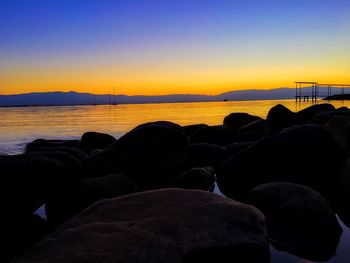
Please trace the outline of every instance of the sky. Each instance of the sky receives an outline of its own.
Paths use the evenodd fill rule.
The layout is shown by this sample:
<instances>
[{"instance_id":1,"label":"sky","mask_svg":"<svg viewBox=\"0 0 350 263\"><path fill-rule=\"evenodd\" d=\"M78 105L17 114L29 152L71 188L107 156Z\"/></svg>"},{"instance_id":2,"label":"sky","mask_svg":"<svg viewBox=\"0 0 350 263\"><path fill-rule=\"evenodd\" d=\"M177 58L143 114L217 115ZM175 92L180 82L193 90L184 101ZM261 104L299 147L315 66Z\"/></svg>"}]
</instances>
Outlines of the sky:
<instances>
[{"instance_id":1,"label":"sky","mask_svg":"<svg viewBox=\"0 0 350 263\"><path fill-rule=\"evenodd\" d=\"M142 0L0 0L0 94L11 94L54 91L72 91L102 94L109 93L133 95L139 94L152 95L188 93L195 94L217 94L227 91L243 89L268 89L280 87L294 87L294 81L313 81L330 83L350 83L350 0L344 0Z\"/></svg>"}]
</instances>

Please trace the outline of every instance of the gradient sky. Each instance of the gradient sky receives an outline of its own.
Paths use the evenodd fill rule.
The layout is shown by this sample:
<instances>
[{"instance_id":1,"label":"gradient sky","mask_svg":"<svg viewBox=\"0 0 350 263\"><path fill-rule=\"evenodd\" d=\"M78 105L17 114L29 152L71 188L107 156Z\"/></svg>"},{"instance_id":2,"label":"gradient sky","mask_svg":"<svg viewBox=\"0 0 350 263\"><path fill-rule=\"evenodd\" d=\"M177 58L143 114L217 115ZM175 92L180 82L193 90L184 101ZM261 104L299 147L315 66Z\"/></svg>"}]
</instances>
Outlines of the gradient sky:
<instances>
[{"instance_id":1,"label":"gradient sky","mask_svg":"<svg viewBox=\"0 0 350 263\"><path fill-rule=\"evenodd\" d=\"M147 94L191 93L216 94L230 90L254 88L273 88L292 85L297 80L327 82L350 83L350 0L344 0L147 0L17 0L0 0L0 94L12 94L39 91L74 91L97 93L111 93L114 89L116 94Z\"/></svg>"}]
</instances>

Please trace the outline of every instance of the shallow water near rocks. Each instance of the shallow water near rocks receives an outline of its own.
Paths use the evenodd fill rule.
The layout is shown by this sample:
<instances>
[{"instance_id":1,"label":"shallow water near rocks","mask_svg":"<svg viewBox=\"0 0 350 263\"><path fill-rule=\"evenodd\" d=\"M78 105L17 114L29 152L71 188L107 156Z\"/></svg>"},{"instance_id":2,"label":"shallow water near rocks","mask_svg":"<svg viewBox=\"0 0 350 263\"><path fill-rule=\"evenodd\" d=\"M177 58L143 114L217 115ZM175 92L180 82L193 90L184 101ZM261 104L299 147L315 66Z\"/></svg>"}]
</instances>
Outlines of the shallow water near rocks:
<instances>
[{"instance_id":1,"label":"shallow water near rocks","mask_svg":"<svg viewBox=\"0 0 350 263\"><path fill-rule=\"evenodd\" d=\"M233 112L245 112L265 118L270 108L277 104L283 104L294 112L312 105L311 102L297 103L293 100L266 100L264 101L207 102L203 103L178 103L114 105L88 106L26 107L0 108L0 154L17 154L23 152L25 144L38 138L49 139L79 139L84 132L93 131L108 133L118 138L134 127L142 123L160 120L168 120L183 125L202 123L213 125L222 124L224 117ZM350 253L350 229L342 224L343 234L338 248L337 255L327 262L332 263L349 263ZM305 263L309 262L280 251L271 248L273 263ZM350 101L335 101L331 103L338 107L345 106L350 107ZM318 103L325 103L323 100Z\"/></svg>"}]
</instances>

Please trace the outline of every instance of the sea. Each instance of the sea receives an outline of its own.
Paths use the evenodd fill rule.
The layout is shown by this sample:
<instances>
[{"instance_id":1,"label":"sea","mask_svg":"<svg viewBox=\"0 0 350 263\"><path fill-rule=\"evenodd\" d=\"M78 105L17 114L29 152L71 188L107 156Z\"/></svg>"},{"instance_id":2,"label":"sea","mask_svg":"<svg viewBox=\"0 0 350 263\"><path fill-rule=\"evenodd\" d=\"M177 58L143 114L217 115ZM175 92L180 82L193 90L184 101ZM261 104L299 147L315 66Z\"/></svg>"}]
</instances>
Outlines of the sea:
<instances>
[{"instance_id":1,"label":"sea","mask_svg":"<svg viewBox=\"0 0 350 263\"><path fill-rule=\"evenodd\" d=\"M224 117L233 112L245 112L265 118L270 108L278 104L282 104L294 112L312 105L312 102L297 102L293 100L258 100L256 101L232 101L210 102L176 103L136 104L101 105L57 106L11 107L0 108L0 154L19 154L23 151L27 143L39 138L46 139L80 139L83 133L89 131L95 131L110 134L117 138L121 137L125 133L140 124L147 122L162 120L172 121L181 125L197 124L202 123L212 125L222 124ZM327 262L332 263L350 263L350 229L341 223L344 232L338 248L337 255ZM305 263L310 262L270 248L272 249L272 263ZM320 100L316 103L332 103L336 108L345 106L350 108L350 101L334 101L330 102Z\"/></svg>"}]
</instances>

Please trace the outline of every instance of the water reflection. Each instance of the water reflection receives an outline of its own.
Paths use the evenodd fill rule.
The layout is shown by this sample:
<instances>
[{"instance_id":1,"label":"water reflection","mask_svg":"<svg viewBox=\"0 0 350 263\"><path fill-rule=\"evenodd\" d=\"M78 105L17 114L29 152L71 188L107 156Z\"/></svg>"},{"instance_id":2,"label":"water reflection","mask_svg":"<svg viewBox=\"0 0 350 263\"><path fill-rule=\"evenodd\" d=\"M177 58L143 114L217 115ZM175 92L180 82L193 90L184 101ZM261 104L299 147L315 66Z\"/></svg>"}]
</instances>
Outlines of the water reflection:
<instances>
[{"instance_id":1,"label":"water reflection","mask_svg":"<svg viewBox=\"0 0 350 263\"><path fill-rule=\"evenodd\" d=\"M199 123L205 123L210 125L221 124L225 116L232 112L245 112L262 117L266 117L269 109L279 103L284 105L294 111L302 109L311 105L311 102L305 102L297 103L293 100L267 100L263 101L245 101L223 102L187 103L144 104L85 106L30 107L0 108L0 152L15 153L21 151L24 144L37 138L56 139L78 139L85 131L97 131L111 134L116 137L119 137L126 132L141 123L159 120L169 120L184 125ZM341 103L343 102L332 102L336 107L345 106L350 106L350 102Z\"/></svg>"}]
</instances>

